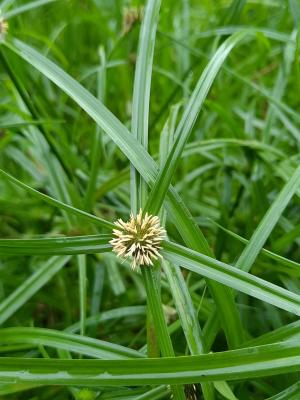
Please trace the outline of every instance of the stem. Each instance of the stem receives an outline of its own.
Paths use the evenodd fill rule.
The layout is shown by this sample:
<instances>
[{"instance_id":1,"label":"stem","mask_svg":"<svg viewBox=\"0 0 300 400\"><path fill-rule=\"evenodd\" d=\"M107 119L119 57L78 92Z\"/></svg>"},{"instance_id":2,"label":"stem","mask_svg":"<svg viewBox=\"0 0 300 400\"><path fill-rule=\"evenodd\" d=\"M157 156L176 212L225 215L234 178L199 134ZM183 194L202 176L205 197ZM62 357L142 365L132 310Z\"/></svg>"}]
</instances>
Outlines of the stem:
<instances>
[{"instance_id":1,"label":"stem","mask_svg":"<svg viewBox=\"0 0 300 400\"><path fill-rule=\"evenodd\" d=\"M150 309L153 319L155 329L157 336L158 343L163 357L175 357L175 355L165 319L164 315L160 296L157 289L154 271L153 267L145 267L141 266L142 275L144 280L145 285L147 294L148 306ZM184 391L182 387L175 385L177 386L172 386L172 391L175 399L180 400L184 400L185 396Z\"/></svg>"}]
</instances>

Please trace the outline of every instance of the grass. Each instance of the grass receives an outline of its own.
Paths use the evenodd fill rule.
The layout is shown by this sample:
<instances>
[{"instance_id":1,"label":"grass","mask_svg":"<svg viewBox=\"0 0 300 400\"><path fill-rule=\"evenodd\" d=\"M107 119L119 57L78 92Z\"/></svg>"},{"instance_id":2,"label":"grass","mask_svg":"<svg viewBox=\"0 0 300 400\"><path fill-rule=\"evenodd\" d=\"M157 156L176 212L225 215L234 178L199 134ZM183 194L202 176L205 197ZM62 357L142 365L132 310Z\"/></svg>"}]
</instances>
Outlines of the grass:
<instances>
[{"instance_id":1,"label":"grass","mask_svg":"<svg viewBox=\"0 0 300 400\"><path fill-rule=\"evenodd\" d=\"M199 2L191 0L173 1L46 0L20 1L2 0L0 7L3 18L9 22L9 30L0 43L0 217L0 398L10 399L141 400L169 399L240 400L297 400L300 395L299 377L300 255L300 196L299 41L300 6L296 0ZM113 223L119 218L126 220L140 209L159 216L168 233L161 250L163 259L151 267L141 266L138 272L131 270L129 262L118 259L111 249Z\"/></svg>"}]
</instances>

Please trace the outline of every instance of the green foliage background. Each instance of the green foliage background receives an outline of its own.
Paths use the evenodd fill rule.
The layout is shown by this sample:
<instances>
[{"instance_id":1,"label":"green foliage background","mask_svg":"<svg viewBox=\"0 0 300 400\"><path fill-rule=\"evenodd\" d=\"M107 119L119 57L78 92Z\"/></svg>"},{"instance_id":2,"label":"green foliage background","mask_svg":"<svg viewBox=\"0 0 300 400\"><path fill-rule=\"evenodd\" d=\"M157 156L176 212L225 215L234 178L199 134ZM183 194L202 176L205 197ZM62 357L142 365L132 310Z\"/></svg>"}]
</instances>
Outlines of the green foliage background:
<instances>
[{"instance_id":1,"label":"green foliage background","mask_svg":"<svg viewBox=\"0 0 300 400\"><path fill-rule=\"evenodd\" d=\"M165 1L85 0L1 1L1 14L9 23L8 33L1 38L0 51L0 399L185 399L295 400L300 398L299 374L300 366L299 324L300 306L300 207L299 26L300 4L298 0ZM112 223L118 218L128 219L131 211L136 212L140 207L162 217L169 236L162 246L163 261L152 268L141 268L141 273L132 271L129 263L118 260L110 250Z\"/></svg>"}]
</instances>

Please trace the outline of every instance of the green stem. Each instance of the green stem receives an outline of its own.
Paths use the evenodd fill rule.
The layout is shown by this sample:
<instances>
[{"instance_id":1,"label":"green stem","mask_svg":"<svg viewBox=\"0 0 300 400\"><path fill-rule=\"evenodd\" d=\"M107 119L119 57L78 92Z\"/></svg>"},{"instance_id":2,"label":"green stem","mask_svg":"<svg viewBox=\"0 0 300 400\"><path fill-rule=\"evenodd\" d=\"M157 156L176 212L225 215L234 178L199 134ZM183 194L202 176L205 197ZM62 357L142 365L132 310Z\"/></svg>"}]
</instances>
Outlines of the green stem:
<instances>
[{"instance_id":1,"label":"green stem","mask_svg":"<svg viewBox=\"0 0 300 400\"><path fill-rule=\"evenodd\" d=\"M153 318L154 325L157 336L158 343L163 357L175 357L172 343L169 335L167 326L164 315L160 296L157 289L154 272L154 268L145 267L141 266L142 275L144 280L145 285L147 294L148 305L152 314ZM182 387L175 385L177 386L172 386L172 390L175 400L185 400L185 396L184 391Z\"/></svg>"}]
</instances>

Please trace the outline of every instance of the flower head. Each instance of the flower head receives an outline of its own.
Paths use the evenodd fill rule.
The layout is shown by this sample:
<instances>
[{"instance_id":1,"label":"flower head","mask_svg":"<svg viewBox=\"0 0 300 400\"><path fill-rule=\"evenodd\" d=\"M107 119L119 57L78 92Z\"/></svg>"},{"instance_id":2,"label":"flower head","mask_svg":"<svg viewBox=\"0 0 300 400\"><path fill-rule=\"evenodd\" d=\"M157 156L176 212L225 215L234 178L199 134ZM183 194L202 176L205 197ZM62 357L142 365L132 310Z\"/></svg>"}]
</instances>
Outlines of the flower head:
<instances>
[{"instance_id":1,"label":"flower head","mask_svg":"<svg viewBox=\"0 0 300 400\"><path fill-rule=\"evenodd\" d=\"M156 216L146 214L144 216L141 209L139 213L136 217L132 213L128 222L124 222L122 219L118 219L115 223L117 229L113 229L114 238L109 242L113 245L113 250L117 255L119 257L127 258L131 259L133 270L139 265L153 265L153 261L162 256L159 254L160 244L165 236L165 230L160 225L160 219Z\"/></svg>"},{"instance_id":2,"label":"flower head","mask_svg":"<svg viewBox=\"0 0 300 400\"><path fill-rule=\"evenodd\" d=\"M137 23L142 21L143 17L143 8L141 7L132 7L128 8L124 8L123 13L123 23L122 34L124 35L130 32Z\"/></svg>"},{"instance_id":3,"label":"flower head","mask_svg":"<svg viewBox=\"0 0 300 400\"><path fill-rule=\"evenodd\" d=\"M6 32L7 34L8 28L8 23L4 18L0 17L0 40L3 39L4 39Z\"/></svg>"}]
</instances>

